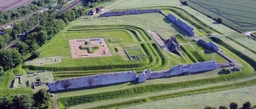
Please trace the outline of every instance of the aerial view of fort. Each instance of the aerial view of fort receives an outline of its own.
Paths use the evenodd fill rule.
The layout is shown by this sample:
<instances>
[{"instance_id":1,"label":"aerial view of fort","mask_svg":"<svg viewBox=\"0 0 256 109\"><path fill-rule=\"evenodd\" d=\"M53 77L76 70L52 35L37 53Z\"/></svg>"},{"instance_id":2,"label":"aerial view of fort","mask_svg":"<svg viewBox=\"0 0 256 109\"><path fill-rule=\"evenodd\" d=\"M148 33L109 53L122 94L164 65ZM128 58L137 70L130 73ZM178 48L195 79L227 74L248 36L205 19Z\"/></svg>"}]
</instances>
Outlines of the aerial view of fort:
<instances>
[{"instance_id":1,"label":"aerial view of fort","mask_svg":"<svg viewBox=\"0 0 256 109\"><path fill-rule=\"evenodd\" d=\"M115 108L132 109L256 109L256 0L250 0L7 0L0 0L0 109L111 109Z\"/></svg>"}]
</instances>

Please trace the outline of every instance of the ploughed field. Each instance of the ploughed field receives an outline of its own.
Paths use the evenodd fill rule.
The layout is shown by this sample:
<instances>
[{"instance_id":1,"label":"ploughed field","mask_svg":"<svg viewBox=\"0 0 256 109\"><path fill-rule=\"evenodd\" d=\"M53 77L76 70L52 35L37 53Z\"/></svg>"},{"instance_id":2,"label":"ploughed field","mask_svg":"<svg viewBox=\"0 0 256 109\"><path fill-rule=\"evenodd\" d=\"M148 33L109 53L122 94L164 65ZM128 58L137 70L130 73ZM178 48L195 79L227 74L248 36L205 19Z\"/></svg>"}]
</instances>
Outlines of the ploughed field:
<instances>
[{"instance_id":1,"label":"ploughed field","mask_svg":"<svg viewBox=\"0 0 256 109\"><path fill-rule=\"evenodd\" d=\"M211 0L186 0L188 1L188 5L205 14L210 16L214 18L221 18L225 21L223 22L228 25L238 29L242 31L248 31L255 30L256 28L256 11L255 13L256 7L255 8L256 2L252 0L242 0L244 1L238 0L227 0L223 1ZM181 0L183 1L185 0Z\"/></svg>"},{"instance_id":2,"label":"ploughed field","mask_svg":"<svg viewBox=\"0 0 256 109\"><path fill-rule=\"evenodd\" d=\"M9 10L13 10L18 8L24 5L31 3L33 0L0 0L0 12Z\"/></svg>"}]
</instances>

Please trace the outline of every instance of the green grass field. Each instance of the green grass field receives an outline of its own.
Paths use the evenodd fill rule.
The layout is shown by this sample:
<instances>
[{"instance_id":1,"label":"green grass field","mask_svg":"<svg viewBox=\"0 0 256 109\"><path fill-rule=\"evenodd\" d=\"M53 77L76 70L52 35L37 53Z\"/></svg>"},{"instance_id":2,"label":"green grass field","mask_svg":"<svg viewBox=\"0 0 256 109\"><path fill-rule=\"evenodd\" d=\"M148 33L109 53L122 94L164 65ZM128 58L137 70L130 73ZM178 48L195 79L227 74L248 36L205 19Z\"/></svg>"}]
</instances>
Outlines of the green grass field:
<instances>
[{"instance_id":1,"label":"green grass field","mask_svg":"<svg viewBox=\"0 0 256 109\"><path fill-rule=\"evenodd\" d=\"M178 34L183 34L185 35L186 33L176 26L172 27L171 25L172 23L166 19L163 15L154 13L156 14L147 14L139 15L121 16L112 17L104 18L106 17L100 18L93 18L95 19L89 18L85 18L79 19L71 23L71 26L90 25L130 25L134 26L139 27L145 30L149 29L158 33L162 36L163 39L166 39L170 37L171 36ZM146 19L148 20L145 20ZM165 34L162 34L163 33Z\"/></svg>"},{"instance_id":2,"label":"green grass field","mask_svg":"<svg viewBox=\"0 0 256 109\"><path fill-rule=\"evenodd\" d=\"M83 17L71 23L64 31L60 33L49 42L38 50L41 51L40 58L59 56L62 62L60 63L49 65L43 65L41 69L48 67L89 67L94 66L117 65L130 65L137 64L136 68L133 67L129 68L123 68L107 69L103 71L99 68L95 69L94 68L86 71L70 71L74 73L60 72L53 73L54 77L58 79L72 77L91 75L100 73L109 72L122 71L133 70L140 71L146 68L151 68L152 71L156 70L169 69L173 66L182 63L191 63L182 58L178 58L172 54L163 52L157 47L151 37L145 30L150 29L160 34L163 39L167 39L171 36L176 35L180 33L185 34L179 27L171 26L169 25L172 24L161 15L159 14L145 14L143 15L138 15L124 16L104 18L99 18ZM108 45L113 56L108 57L88 58L72 59L71 56L69 44L68 40L74 39L89 38L93 37L104 37ZM136 55L145 54L147 58L140 61L133 61L128 60L126 56L120 56L115 50L115 48L119 48L121 51L127 48L135 47L136 46L140 52L136 50L129 51L133 54L135 53ZM185 43L189 40L183 36L179 36L178 39L181 43ZM143 20L146 18L151 18L147 20ZM88 61L91 64L87 64Z\"/></svg>"},{"instance_id":3,"label":"green grass field","mask_svg":"<svg viewBox=\"0 0 256 109\"><path fill-rule=\"evenodd\" d=\"M256 41L251 38L244 35L234 34L230 34L228 37L228 38L234 40L232 41L239 43L237 44L241 45L246 48L250 50L255 53L256 53L256 47L254 46L256 43Z\"/></svg>"},{"instance_id":4,"label":"green grass field","mask_svg":"<svg viewBox=\"0 0 256 109\"><path fill-rule=\"evenodd\" d=\"M121 56L116 53L115 54L114 48L116 45L122 47L122 48L128 46L135 46L133 45L139 46L138 44L134 43L136 39L132 39L126 31L117 30L117 31L98 31L82 32L84 31L76 32L77 31L71 32L66 32L62 34L58 34L60 35L58 39L52 43L51 43L42 49L43 52L40 55L40 57L44 57L59 56L63 58L62 62L60 64L46 65L47 66L65 66L69 67L76 66L93 66L117 64L129 64L138 63L136 62L130 62L132 61L126 59L126 56ZM72 59L70 50L69 41L69 40L74 39L76 39L97 38L98 37L102 37L106 39L104 40L109 40L117 38L121 38L120 42L116 43L107 43L112 55L114 56L107 57L87 58ZM89 64L85 64L89 62L91 63ZM64 46L59 46L62 45Z\"/></svg>"},{"instance_id":5,"label":"green grass field","mask_svg":"<svg viewBox=\"0 0 256 109\"><path fill-rule=\"evenodd\" d=\"M176 98L168 99L157 101L145 103L137 105L124 108L125 109L142 109L149 108L154 109L152 108L165 109L169 108L182 109L202 109L206 106L212 106L217 108L221 105L224 105L228 107L231 102L237 102L240 108L241 106L242 108L243 103L249 101L250 101L252 105L256 104L256 97L255 99L256 94L254 90L256 90L256 86L254 86L250 87L242 88L230 90L218 92L204 94L194 95Z\"/></svg>"},{"instance_id":6,"label":"green grass field","mask_svg":"<svg viewBox=\"0 0 256 109\"><path fill-rule=\"evenodd\" d=\"M255 30L256 28L256 16L252 16L256 13L252 10L255 10L255 2L250 0L238 1L240 0L230 1L232 0L220 1L214 1L196 0L188 0L188 4L192 7L214 18L222 18L224 21L224 23L240 30L245 31Z\"/></svg>"},{"instance_id":7,"label":"green grass field","mask_svg":"<svg viewBox=\"0 0 256 109\"><path fill-rule=\"evenodd\" d=\"M204 51L204 49L197 44L196 43L192 44L194 43L190 44L185 44L181 46L188 51L188 53L184 52L186 55L192 55L187 57L193 57L197 60L195 62L213 61L215 61L219 63L224 63L229 61L226 60L222 57L216 53L205 54Z\"/></svg>"},{"instance_id":8,"label":"green grass field","mask_svg":"<svg viewBox=\"0 0 256 109\"><path fill-rule=\"evenodd\" d=\"M192 15L196 18L200 20L202 22L213 28L218 31L222 33L231 33L235 32L235 31L221 24L216 24L214 20L210 19L206 16L199 12L189 7L181 5L180 0L163 0L159 1L151 0L128 0L130 1L124 0L120 0L120 2L118 2L114 5L111 5L109 8L107 5L107 8L116 9L114 10L123 9L139 8L150 7L156 7L154 8L167 7L165 6L170 7L168 6L176 7L180 8L184 10L188 13Z\"/></svg>"},{"instance_id":9,"label":"green grass field","mask_svg":"<svg viewBox=\"0 0 256 109\"><path fill-rule=\"evenodd\" d=\"M135 70L139 72L144 69L149 68L154 71L155 70L169 69L173 66L182 63L183 58L171 58L176 56L172 54L163 52L154 42L151 38L145 31L140 28L132 26L124 25L112 25L106 26L107 25L95 26L74 26L61 33L60 33L49 42L41 48L39 50L41 51L40 58L52 57L57 56L62 58L61 63L59 63L48 65L44 65L37 68L41 69L48 68L52 68L65 67L72 68L71 72L59 72L53 73L55 79L60 79L70 77L76 77L81 76L92 75L100 73L133 70ZM72 59L69 44L69 40L73 39L92 38L96 37L101 37L105 38L105 40L111 52L112 56L107 57L87 58ZM131 56L135 55L139 57L141 61L133 61L129 60L125 54L121 55L116 51L117 47L119 49L118 51L124 52L125 49ZM85 67L88 69L85 71L80 70L78 71L74 71L76 67ZM144 54L146 58L142 58L141 54ZM182 40L185 41L185 39ZM87 63L90 62L90 64Z\"/></svg>"}]
</instances>

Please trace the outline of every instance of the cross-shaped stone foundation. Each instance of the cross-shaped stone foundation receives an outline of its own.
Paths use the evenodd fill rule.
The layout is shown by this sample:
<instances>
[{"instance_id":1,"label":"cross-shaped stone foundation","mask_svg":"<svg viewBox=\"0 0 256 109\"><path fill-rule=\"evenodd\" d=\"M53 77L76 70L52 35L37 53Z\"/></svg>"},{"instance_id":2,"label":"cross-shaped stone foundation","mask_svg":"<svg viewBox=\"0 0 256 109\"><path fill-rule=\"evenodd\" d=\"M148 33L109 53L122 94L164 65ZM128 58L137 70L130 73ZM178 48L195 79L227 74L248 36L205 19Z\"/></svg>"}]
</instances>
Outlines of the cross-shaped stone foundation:
<instances>
[{"instance_id":1,"label":"cross-shaped stone foundation","mask_svg":"<svg viewBox=\"0 0 256 109\"><path fill-rule=\"evenodd\" d=\"M91 42L89 41L85 41L84 45L79 46L79 49L87 49L88 54L89 53L93 53L95 49L99 49L99 44L91 44Z\"/></svg>"}]
</instances>

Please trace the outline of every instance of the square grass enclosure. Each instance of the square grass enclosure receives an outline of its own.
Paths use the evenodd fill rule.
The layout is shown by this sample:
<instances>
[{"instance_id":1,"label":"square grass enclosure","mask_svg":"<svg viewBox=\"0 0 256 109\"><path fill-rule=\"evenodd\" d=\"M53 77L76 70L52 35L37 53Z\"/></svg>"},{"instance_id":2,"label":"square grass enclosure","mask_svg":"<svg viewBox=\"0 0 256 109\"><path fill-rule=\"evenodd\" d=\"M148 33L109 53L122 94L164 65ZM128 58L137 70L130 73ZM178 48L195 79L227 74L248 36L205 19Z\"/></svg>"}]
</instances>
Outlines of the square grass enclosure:
<instances>
[{"instance_id":1,"label":"square grass enclosure","mask_svg":"<svg viewBox=\"0 0 256 109\"><path fill-rule=\"evenodd\" d=\"M42 57L49 57L58 56L62 57L62 62L58 64L48 65L44 65L47 66L56 67L60 66L62 67L69 66L67 67L78 66L89 66L110 65L126 64L143 63L147 63L148 61L149 60L145 60L133 62L129 61L126 56L122 56L115 52L115 48L117 47L121 50L118 51L123 51L123 47L136 46L138 46L138 48L142 53L146 55L142 48L141 48L139 43L136 43L136 38L132 37L127 31L121 30L98 31L95 30L93 31L71 31L59 33L53 40L45 45L40 49L42 51L40 55L40 59ZM107 57L87 58L72 59L70 51L69 40L75 39L92 38L100 38L98 37L104 38L109 48L112 55Z\"/></svg>"}]
</instances>

